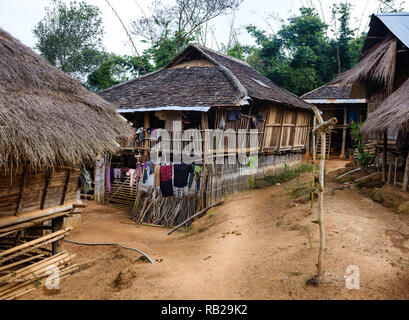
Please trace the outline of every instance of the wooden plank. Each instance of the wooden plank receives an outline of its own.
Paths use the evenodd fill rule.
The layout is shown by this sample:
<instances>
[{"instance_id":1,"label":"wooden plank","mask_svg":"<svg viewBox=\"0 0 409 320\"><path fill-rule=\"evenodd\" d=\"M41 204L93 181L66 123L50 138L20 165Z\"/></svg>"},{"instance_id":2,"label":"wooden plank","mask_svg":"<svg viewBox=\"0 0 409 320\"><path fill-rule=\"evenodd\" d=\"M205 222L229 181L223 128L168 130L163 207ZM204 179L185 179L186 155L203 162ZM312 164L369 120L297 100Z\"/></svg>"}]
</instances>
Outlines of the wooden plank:
<instances>
[{"instance_id":1,"label":"wooden plank","mask_svg":"<svg viewBox=\"0 0 409 320\"><path fill-rule=\"evenodd\" d=\"M61 200L60 205L63 205L65 202L68 186L70 179L71 174L71 170L69 168L67 171L67 174L64 186Z\"/></svg>"},{"instance_id":2,"label":"wooden plank","mask_svg":"<svg viewBox=\"0 0 409 320\"><path fill-rule=\"evenodd\" d=\"M280 151L282 142L283 132L284 119L285 109L283 108L281 108L281 113L280 124L279 139L277 145L277 151Z\"/></svg>"},{"instance_id":3,"label":"wooden plank","mask_svg":"<svg viewBox=\"0 0 409 320\"><path fill-rule=\"evenodd\" d=\"M25 167L24 165L22 179L20 186L19 199L18 197L17 208L15 214L15 216L19 216L21 212L23 199L23 194L26 181L27 169L26 165Z\"/></svg>"},{"instance_id":4,"label":"wooden plank","mask_svg":"<svg viewBox=\"0 0 409 320\"><path fill-rule=\"evenodd\" d=\"M46 201L48 190L51 178L51 174L52 176L51 170L47 170L46 175L46 179L41 201L40 210L44 209Z\"/></svg>"}]
</instances>

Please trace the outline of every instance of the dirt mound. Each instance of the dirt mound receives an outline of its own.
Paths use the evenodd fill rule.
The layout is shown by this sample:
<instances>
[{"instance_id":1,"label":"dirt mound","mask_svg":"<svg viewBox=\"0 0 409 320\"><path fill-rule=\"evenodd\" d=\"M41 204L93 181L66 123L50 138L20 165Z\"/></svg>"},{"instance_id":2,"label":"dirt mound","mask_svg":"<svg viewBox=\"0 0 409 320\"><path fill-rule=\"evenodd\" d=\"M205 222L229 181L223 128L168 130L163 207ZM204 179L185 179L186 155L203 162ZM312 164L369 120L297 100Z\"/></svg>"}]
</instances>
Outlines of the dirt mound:
<instances>
[{"instance_id":1,"label":"dirt mound","mask_svg":"<svg viewBox=\"0 0 409 320\"><path fill-rule=\"evenodd\" d=\"M128 269L129 270L119 272L118 276L116 278L113 283L113 287L117 289L122 290L131 287L133 282L136 277L136 274L134 270Z\"/></svg>"}]
</instances>

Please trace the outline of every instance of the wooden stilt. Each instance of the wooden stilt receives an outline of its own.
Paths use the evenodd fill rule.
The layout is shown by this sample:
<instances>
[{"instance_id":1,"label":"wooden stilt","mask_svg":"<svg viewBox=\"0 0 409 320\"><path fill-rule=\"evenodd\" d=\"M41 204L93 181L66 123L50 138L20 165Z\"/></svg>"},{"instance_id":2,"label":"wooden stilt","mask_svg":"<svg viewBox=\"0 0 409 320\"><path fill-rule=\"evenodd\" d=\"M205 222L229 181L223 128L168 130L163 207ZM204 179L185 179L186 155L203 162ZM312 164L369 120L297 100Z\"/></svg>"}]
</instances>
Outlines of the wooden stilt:
<instances>
[{"instance_id":1,"label":"wooden stilt","mask_svg":"<svg viewBox=\"0 0 409 320\"><path fill-rule=\"evenodd\" d=\"M393 167L392 163L389 164L388 177L387 184L390 185L392 180L392 167Z\"/></svg>"},{"instance_id":2,"label":"wooden stilt","mask_svg":"<svg viewBox=\"0 0 409 320\"><path fill-rule=\"evenodd\" d=\"M345 159L346 157L345 153L346 145L347 126L347 107L344 107L344 117L343 126L342 139L342 143L340 159Z\"/></svg>"},{"instance_id":3,"label":"wooden stilt","mask_svg":"<svg viewBox=\"0 0 409 320\"><path fill-rule=\"evenodd\" d=\"M398 161L398 157L395 157L394 175L394 185L396 188L397 184L397 177Z\"/></svg>"},{"instance_id":4,"label":"wooden stilt","mask_svg":"<svg viewBox=\"0 0 409 320\"><path fill-rule=\"evenodd\" d=\"M385 183L386 183L386 177L387 153L387 148L388 136L387 129L384 134L383 149L384 147L383 154L382 172L382 182Z\"/></svg>"},{"instance_id":5,"label":"wooden stilt","mask_svg":"<svg viewBox=\"0 0 409 320\"><path fill-rule=\"evenodd\" d=\"M409 153L406 160L405 172L404 175L404 179L402 187L402 191L407 192L408 187L409 175Z\"/></svg>"},{"instance_id":6,"label":"wooden stilt","mask_svg":"<svg viewBox=\"0 0 409 320\"><path fill-rule=\"evenodd\" d=\"M62 228L63 230L64 221L64 217L62 216L63 217L59 217L52 220L52 231L53 233L61 230ZM64 249L64 242L63 238L61 239L56 241L52 243L52 251L53 255L57 254L63 251Z\"/></svg>"}]
</instances>

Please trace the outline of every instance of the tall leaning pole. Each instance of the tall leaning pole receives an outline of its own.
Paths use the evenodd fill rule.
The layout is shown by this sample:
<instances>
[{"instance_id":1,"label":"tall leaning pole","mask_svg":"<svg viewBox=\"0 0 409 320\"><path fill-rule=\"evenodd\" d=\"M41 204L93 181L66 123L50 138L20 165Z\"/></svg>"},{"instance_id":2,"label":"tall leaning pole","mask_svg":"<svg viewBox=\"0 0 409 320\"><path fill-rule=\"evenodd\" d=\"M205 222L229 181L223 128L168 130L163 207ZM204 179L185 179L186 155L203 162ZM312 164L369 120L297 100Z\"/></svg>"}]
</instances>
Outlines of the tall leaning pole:
<instances>
[{"instance_id":1,"label":"tall leaning pole","mask_svg":"<svg viewBox=\"0 0 409 320\"><path fill-rule=\"evenodd\" d=\"M318 221L320 233L320 242L318 259L317 268L317 278L319 279L322 274L323 270L323 258L325 247L325 240L324 217L324 201L325 179L325 166L326 144L326 133L333 128L331 127L339 121L334 117L329 120L324 121L317 107L313 105L312 109L315 115L313 132L313 136L320 135L321 143L320 161L319 165L318 184L317 188L318 190ZM316 150L314 147L313 154L313 158L316 159ZM319 125L315 126L315 118L318 122ZM313 179L316 179L315 174Z\"/></svg>"}]
</instances>

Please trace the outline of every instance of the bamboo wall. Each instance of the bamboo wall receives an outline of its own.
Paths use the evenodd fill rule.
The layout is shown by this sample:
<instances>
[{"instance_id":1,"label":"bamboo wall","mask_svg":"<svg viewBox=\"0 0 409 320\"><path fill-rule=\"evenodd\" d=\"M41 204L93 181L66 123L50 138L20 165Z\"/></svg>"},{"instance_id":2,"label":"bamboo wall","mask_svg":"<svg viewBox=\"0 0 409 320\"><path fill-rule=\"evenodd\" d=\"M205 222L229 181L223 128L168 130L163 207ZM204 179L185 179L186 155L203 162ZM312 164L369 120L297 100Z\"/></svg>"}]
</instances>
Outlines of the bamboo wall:
<instances>
[{"instance_id":1,"label":"bamboo wall","mask_svg":"<svg viewBox=\"0 0 409 320\"><path fill-rule=\"evenodd\" d=\"M293 150L300 150L305 148L308 135L308 129L309 125L310 113L306 112L289 110L279 106L270 106L265 128L265 137L263 146L264 150L267 150L279 152Z\"/></svg>"},{"instance_id":2,"label":"bamboo wall","mask_svg":"<svg viewBox=\"0 0 409 320\"><path fill-rule=\"evenodd\" d=\"M33 172L29 172L28 169L20 168L17 173L0 175L0 220L6 217L17 216L21 214L44 209L68 203L73 203L77 201L77 194L80 171L71 169L56 169L48 174L46 171Z\"/></svg>"}]
</instances>

